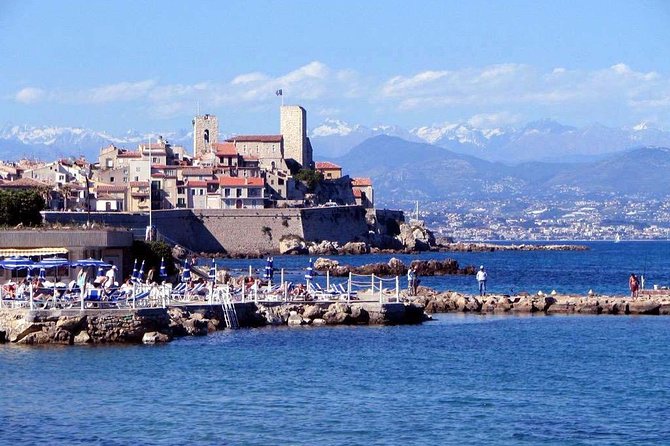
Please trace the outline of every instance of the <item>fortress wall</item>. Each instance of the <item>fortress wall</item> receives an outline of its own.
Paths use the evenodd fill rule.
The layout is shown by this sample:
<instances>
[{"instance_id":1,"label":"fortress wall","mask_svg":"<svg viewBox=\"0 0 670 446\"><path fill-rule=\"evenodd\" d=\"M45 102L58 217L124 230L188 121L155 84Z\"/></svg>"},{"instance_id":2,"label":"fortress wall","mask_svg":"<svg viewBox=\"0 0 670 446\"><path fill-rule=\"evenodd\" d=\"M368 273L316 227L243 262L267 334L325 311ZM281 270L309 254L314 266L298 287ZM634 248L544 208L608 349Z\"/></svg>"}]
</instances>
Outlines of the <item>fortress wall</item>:
<instances>
[{"instance_id":1,"label":"fortress wall","mask_svg":"<svg viewBox=\"0 0 670 446\"><path fill-rule=\"evenodd\" d=\"M338 206L336 207L312 208L302 209L304 237L306 240L313 241L327 240L336 241L342 244L351 241L359 240L367 235L368 231L365 209L359 206Z\"/></svg>"},{"instance_id":2,"label":"fortress wall","mask_svg":"<svg viewBox=\"0 0 670 446\"><path fill-rule=\"evenodd\" d=\"M278 251L280 238L289 235L297 235L308 241L333 240L342 244L366 236L368 229L365 218L365 210L358 206L339 206L316 208L235 209L218 210L212 209L196 209L156 210L152 212L152 220L159 233L173 242L180 244L198 252L227 252L233 254L254 254ZM97 213L91 213L91 221L102 222L111 226L129 227L141 229L148 224L148 215L121 213ZM86 223L87 215L80 213L50 212L45 214L45 220L52 222L71 222L81 224Z\"/></svg>"}]
</instances>

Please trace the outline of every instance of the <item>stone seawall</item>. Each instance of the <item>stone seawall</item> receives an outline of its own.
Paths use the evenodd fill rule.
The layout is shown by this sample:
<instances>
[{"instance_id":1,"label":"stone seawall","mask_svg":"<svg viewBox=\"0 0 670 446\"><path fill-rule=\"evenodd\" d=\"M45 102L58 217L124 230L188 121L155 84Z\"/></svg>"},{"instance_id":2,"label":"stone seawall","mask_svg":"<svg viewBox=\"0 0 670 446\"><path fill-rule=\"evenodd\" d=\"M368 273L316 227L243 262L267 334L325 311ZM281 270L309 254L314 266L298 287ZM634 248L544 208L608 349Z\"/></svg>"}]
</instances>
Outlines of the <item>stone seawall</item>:
<instances>
[{"instance_id":1,"label":"stone seawall","mask_svg":"<svg viewBox=\"0 0 670 446\"><path fill-rule=\"evenodd\" d=\"M368 231L365 210L359 206L339 206L319 208L231 209L223 210L206 209L198 210L183 209L169 210L157 210L152 212L152 222L160 233L173 241L198 252L227 252L231 254L253 254L278 252L280 238L287 236L298 236L308 241L332 240L341 243L358 240L366 236ZM119 213L91 213L90 220L112 226L132 228L140 232L148 223L148 216L141 214ZM88 218L85 213L61 212L45 212L44 217L46 222L57 223L85 224Z\"/></svg>"},{"instance_id":2,"label":"stone seawall","mask_svg":"<svg viewBox=\"0 0 670 446\"><path fill-rule=\"evenodd\" d=\"M167 342L179 336L198 336L226 328L222 306L203 304L132 310L104 310L92 309L81 311L72 309L56 310L0 309L0 343L6 342L31 345L42 344L60 344L65 345L119 343L146 343ZM392 325L421 323L425 317L423 307L412 304L395 303L383 304L367 302L354 304L340 303L273 303L264 305L249 302L234 303L240 327L259 327L269 325Z\"/></svg>"}]
</instances>

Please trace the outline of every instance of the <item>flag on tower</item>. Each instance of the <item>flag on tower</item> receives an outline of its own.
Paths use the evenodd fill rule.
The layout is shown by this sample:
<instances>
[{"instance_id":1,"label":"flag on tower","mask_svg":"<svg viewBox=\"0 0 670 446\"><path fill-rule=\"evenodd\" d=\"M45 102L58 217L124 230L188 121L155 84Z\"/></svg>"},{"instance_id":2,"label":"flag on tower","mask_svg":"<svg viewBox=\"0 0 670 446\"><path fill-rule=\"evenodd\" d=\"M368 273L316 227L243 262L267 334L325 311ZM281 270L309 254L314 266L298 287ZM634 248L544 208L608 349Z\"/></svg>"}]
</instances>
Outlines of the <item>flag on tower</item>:
<instances>
[{"instance_id":1,"label":"flag on tower","mask_svg":"<svg viewBox=\"0 0 670 446\"><path fill-rule=\"evenodd\" d=\"M282 89L278 89L277 91L276 89L276 95L279 96L283 96L283 92Z\"/></svg>"}]
</instances>

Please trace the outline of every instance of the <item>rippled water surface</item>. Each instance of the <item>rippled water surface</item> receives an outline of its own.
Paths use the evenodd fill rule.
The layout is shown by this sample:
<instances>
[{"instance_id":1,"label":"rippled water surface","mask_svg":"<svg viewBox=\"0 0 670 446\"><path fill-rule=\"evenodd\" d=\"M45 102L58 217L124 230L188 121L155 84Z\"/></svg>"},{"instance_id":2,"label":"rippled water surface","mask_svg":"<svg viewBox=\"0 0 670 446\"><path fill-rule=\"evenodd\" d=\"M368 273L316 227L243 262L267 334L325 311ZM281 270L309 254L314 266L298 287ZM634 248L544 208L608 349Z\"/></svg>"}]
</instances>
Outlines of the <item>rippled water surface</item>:
<instances>
[{"instance_id":1,"label":"rippled water surface","mask_svg":"<svg viewBox=\"0 0 670 446\"><path fill-rule=\"evenodd\" d=\"M163 346L48 347L43 349L0 345L0 442L4 444L250 444L339 445L368 444L622 444L667 444L670 434L667 419L670 414L670 317L507 317L440 315L437 321L418 326L384 327L273 328L220 332L203 338L184 338Z\"/></svg>"},{"instance_id":2,"label":"rippled water surface","mask_svg":"<svg viewBox=\"0 0 670 446\"><path fill-rule=\"evenodd\" d=\"M670 285L670 242L580 242L572 243L589 246L587 251L511 251L456 253L387 254L351 256L326 256L345 264L358 265L387 261L394 256L408 264L415 259L438 259L453 258L461 265L485 265L488 272L488 287L490 292L515 294L521 291L535 293L540 290L547 293L554 289L561 293L586 294L590 289L599 294L621 295L628 294L628 278L631 273L644 275L648 289L655 284L662 286ZM438 277L420 277L421 284L439 290L452 290L469 293L477 293L477 285L474 276L453 275ZM276 256L274 263L276 269L286 269L286 279L295 282L304 282L304 270L307 266L309 258L304 256ZM220 267L233 270L237 274L248 269L249 264L261 274L266 261L261 259L247 260L234 260L222 259L217 261ZM314 279L325 285L324 274ZM403 277L401 283L406 287L406 281ZM343 281L345 278L337 278L333 281Z\"/></svg>"}]
</instances>

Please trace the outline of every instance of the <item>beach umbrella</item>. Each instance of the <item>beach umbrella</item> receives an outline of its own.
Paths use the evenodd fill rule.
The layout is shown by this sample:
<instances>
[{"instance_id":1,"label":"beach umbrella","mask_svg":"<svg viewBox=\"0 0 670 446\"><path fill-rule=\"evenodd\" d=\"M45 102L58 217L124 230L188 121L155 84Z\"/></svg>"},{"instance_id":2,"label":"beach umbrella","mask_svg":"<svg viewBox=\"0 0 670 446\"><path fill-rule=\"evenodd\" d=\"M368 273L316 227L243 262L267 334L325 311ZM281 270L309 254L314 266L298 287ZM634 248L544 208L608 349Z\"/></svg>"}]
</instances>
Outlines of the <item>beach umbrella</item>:
<instances>
[{"instance_id":1,"label":"beach umbrella","mask_svg":"<svg viewBox=\"0 0 670 446\"><path fill-rule=\"evenodd\" d=\"M10 270L26 269L32 266L34 262L27 258L18 256L13 256L15 257L10 257L0 261L0 267Z\"/></svg>"},{"instance_id":2,"label":"beach umbrella","mask_svg":"<svg viewBox=\"0 0 670 446\"><path fill-rule=\"evenodd\" d=\"M106 268L111 267L111 264L105 262L101 260L90 258L71 262L70 265L73 267L80 267L84 268L87 267L91 267Z\"/></svg>"},{"instance_id":3,"label":"beach umbrella","mask_svg":"<svg viewBox=\"0 0 670 446\"><path fill-rule=\"evenodd\" d=\"M212 260L212 263L209 270L208 277L210 280L215 281L216 279L216 264L214 260Z\"/></svg>"},{"instance_id":4,"label":"beach umbrella","mask_svg":"<svg viewBox=\"0 0 670 446\"><path fill-rule=\"evenodd\" d=\"M185 259L184 266L182 272L182 282L187 282L191 279L191 275L190 266L187 259L186 261Z\"/></svg>"},{"instance_id":5,"label":"beach umbrella","mask_svg":"<svg viewBox=\"0 0 670 446\"><path fill-rule=\"evenodd\" d=\"M265 271L264 274L264 278L267 280L272 280L274 272L273 263L273 259L272 257L268 257L266 261Z\"/></svg>"},{"instance_id":6,"label":"beach umbrella","mask_svg":"<svg viewBox=\"0 0 670 446\"><path fill-rule=\"evenodd\" d=\"M166 279L167 277L166 269L164 261L164 258L161 258L161 262L159 272L159 278L162 279Z\"/></svg>"},{"instance_id":7,"label":"beach umbrella","mask_svg":"<svg viewBox=\"0 0 670 446\"><path fill-rule=\"evenodd\" d=\"M312 279L313 277L313 262L311 258L310 257L308 266L306 269L305 275L305 279L308 281Z\"/></svg>"},{"instance_id":8,"label":"beach umbrella","mask_svg":"<svg viewBox=\"0 0 670 446\"><path fill-rule=\"evenodd\" d=\"M137 279L138 275L137 264L137 259L135 259L134 262L133 266L132 275L131 274L132 279Z\"/></svg>"},{"instance_id":9,"label":"beach umbrella","mask_svg":"<svg viewBox=\"0 0 670 446\"><path fill-rule=\"evenodd\" d=\"M140 268L139 268L137 277L139 281L145 280L144 279L144 272L145 260L142 260L142 262Z\"/></svg>"},{"instance_id":10,"label":"beach umbrella","mask_svg":"<svg viewBox=\"0 0 670 446\"><path fill-rule=\"evenodd\" d=\"M33 265L33 268L42 268L49 269L56 268L64 266L69 266L70 262L67 259L58 257L50 257L48 258L44 258L38 262Z\"/></svg>"}]
</instances>

